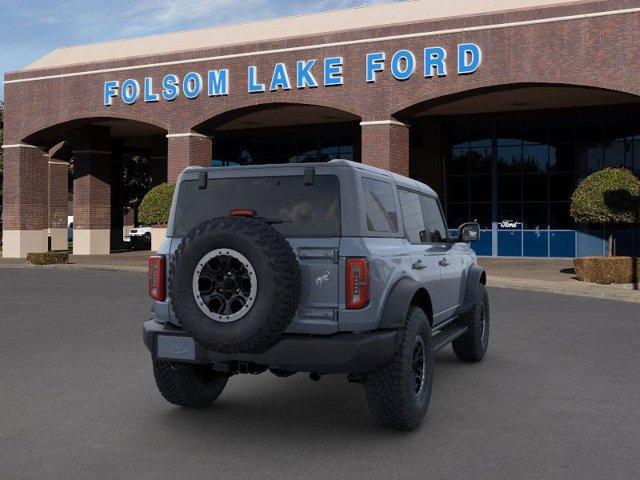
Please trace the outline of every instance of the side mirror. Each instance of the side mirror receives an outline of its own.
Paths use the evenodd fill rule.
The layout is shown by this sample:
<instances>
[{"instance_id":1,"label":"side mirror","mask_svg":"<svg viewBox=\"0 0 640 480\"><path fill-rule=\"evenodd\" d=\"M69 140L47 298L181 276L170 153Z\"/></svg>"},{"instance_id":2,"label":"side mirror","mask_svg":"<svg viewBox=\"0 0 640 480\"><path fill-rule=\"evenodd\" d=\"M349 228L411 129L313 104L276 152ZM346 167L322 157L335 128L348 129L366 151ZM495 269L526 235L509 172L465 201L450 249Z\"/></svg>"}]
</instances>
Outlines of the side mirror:
<instances>
[{"instance_id":1,"label":"side mirror","mask_svg":"<svg viewBox=\"0 0 640 480\"><path fill-rule=\"evenodd\" d=\"M458 232L458 242L471 242L478 241L480 238L481 229L479 224L476 222L468 222L470 223L465 223L460 226Z\"/></svg>"}]
</instances>

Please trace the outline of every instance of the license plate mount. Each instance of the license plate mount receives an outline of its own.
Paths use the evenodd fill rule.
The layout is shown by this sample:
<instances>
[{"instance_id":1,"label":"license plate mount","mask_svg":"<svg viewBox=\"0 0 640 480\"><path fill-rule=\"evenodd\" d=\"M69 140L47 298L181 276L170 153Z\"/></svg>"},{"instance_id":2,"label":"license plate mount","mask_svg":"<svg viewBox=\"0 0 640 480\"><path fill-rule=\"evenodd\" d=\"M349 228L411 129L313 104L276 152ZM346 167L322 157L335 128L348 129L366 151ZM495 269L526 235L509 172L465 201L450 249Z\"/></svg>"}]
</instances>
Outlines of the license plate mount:
<instances>
[{"instance_id":1,"label":"license plate mount","mask_svg":"<svg viewBox=\"0 0 640 480\"><path fill-rule=\"evenodd\" d=\"M196 359L196 345L194 339L191 337L183 335L172 335L160 334L156 336L156 360L168 360L194 362Z\"/></svg>"}]
</instances>

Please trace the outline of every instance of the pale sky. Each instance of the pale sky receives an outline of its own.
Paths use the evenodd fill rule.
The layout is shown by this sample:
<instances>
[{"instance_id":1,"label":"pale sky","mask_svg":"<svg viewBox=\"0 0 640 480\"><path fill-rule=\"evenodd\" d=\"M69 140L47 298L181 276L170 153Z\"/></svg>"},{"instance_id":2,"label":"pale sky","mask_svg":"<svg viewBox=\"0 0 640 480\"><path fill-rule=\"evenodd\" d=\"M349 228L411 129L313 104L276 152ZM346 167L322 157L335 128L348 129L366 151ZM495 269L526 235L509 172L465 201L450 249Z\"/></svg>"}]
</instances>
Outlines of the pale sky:
<instances>
[{"instance_id":1,"label":"pale sky","mask_svg":"<svg viewBox=\"0 0 640 480\"><path fill-rule=\"evenodd\" d=\"M113 0L106 2L79 0L56 1L32 0L14 1L0 0L0 74L21 69L52 50L61 47L161 33L201 28L247 21L344 8L370 4L387 3L392 0L208 0ZM4 98L4 88L0 83L0 99Z\"/></svg>"}]
</instances>

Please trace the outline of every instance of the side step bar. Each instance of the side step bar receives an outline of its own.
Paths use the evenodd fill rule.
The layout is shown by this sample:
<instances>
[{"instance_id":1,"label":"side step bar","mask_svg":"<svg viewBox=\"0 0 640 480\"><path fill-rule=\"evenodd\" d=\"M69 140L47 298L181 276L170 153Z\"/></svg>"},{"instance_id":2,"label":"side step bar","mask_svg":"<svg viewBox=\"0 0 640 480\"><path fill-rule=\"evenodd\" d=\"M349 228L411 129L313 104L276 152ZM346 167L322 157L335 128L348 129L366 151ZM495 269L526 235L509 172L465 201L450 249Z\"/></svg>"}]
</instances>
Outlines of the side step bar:
<instances>
[{"instance_id":1,"label":"side step bar","mask_svg":"<svg viewBox=\"0 0 640 480\"><path fill-rule=\"evenodd\" d=\"M462 335L467 332L467 326L456 325L455 323L449 325L442 329L435 335L432 337L433 347L434 352L436 352L447 346L449 344L454 340Z\"/></svg>"}]
</instances>

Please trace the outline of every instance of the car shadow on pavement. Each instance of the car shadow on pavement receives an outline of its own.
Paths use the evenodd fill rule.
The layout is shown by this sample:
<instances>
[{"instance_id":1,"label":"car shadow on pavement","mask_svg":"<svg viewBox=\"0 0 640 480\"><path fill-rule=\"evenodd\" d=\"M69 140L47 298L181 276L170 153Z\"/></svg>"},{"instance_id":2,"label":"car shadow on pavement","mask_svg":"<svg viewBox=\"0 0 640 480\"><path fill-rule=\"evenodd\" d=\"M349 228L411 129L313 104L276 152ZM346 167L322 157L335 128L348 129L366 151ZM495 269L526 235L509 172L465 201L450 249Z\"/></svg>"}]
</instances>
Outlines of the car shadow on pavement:
<instances>
[{"instance_id":1,"label":"car shadow on pavement","mask_svg":"<svg viewBox=\"0 0 640 480\"><path fill-rule=\"evenodd\" d=\"M265 435L267 438L285 429L290 433L315 434L329 433L338 429L347 430L352 433L360 432L368 435L377 429L367 413L364 392L360 386L349 384L345 378L324 378L316 384L300 375L300 379L285 379L267 378L258 385L239 392L230 382L231 392L225 392L213 406L207 409L197 410L184 409L167 405L160 413L161 421L175 434L193 435L195 430L204 437L211 435L219 436L223 432L233 432L236 441L245 436Z\"/></svg>"},{"instance_id":2,"label":"car shadow on pavement","mask_svg":"<svg viewBox=\"0 0 640 480\"><path fill-rule=\"evenodd\" d=\"M337 432L343 432L352 440L354 435L371 440L371 434L377 432L387 439L390 432L377 427L367 409L364 387L358 384L349 384L344 375L329 375L316 382L309 380L307 374L301 373L283 380L264 373L263 378L247 376L232 378L219 400L210 408L196 410L179 408L165 403L157 413L156 420L162 422L163 426L172 436L189 438L200 437L204 442L225 435L233 434L233 442L252 441L257 435L267 442L286 430L290 437L306 442L314 443L325 435L333 435ZM448 377L451 368L466 368L468 364L459 360L452 354L436 356L436 370Z\"/></svg>"}]
</instances>

